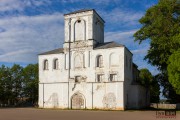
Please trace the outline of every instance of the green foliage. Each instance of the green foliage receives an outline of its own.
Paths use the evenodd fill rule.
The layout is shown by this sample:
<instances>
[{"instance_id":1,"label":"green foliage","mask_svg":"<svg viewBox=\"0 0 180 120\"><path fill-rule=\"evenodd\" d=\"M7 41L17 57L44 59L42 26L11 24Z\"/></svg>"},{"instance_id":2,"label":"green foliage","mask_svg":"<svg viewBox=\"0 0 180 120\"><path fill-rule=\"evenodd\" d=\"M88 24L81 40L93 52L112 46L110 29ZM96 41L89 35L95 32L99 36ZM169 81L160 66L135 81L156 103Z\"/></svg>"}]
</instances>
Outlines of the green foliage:
<instances>
[{"instance_id":1,"label":"green foliage","mask_svg":"<svg viewBox=\"0 0 180 120\"><path fill-rule=\"evenodd\" d=\"M29 65L25 67L23 73L24 79L24 83L26 87L24 89L25 94L29 99L30 97L30 100L34 103L37 101L38 97L38 64L29 64ZM35 94L32 94L33 93Z\"/></svg>"},{"instance_id":2,"label":"green foliage","mask_svg":"<svg viewBox=\"0 0 180 120\"><path fill-rule=\"evenodd\" d=\"M146 87L147 91L149 88L150 94L150 101L153 102L159 102L160 88L160 87L157 80L155 79L154 78L148 69L144 68L140 70L140 74L139 75L140 79L140 83L145 87Z\"/></svg>"},{"instance_id":3,"label":"green foliage","mask_svg":"<svg viewBox=\"0 0 180 120\"><path fill-rule=\"evenodd\" d=\"M21 65L14 64L10 70L11 77L12 83L12 87L13 89L12 90L13 100L16 104L18 102L18 98L19 100L22 96L22 90L23 78L22 74L23 70L23 67L19 66Z\"/></svg>"},{"instance_id":4,"label":"green foliage","mask_svg":"<svg viewBox=\"0 0 180 120\"><path fill-rule=\"evenodd\" d=\"M0 79L1 83L0 81L1 85L0 94L0 98L1 100L0 101L8 103L10 103L11 100L13 95L12 92L11 93L13 87L12 86L12 81L10 72L10 68L6 67L3 65L0 67Z\"/></svg>"},{"instance_id":5,"label":"green foliage","mask_svg":"<svg viewBox=\"0 0 180 120\"><path fill-rule=\"evenodd\" d=\"M139 30L134 34L135 40L135 41L139 41L139 43L140 43L145 40L150 40L150 48L148 51L148 53L145 58L151 64L156 66L161 70L166 70L167 66L167 62L170 55L179 48L180 44L180 17L180 3L175 0L159 0L158 4L152 7L147 10L145 16L144 16L138 21L142 24L142 28Z\"/></svg>"},{"instance_id":6,"label":"green foliage","mask_svg":"<svg viewBox=\"0 0 180 120\"><path fill-rule=\"evenodd\" d=\"M180 48L180 0L159 0L158 4L157 4L153 6L147 10L145 15L139 20L142 26L134 35L135 39L135 41L138 41L140 45L143 41L148 40L150 43L150 49L149 49L147 54L144 59L148 61L151 65L156 66L160 71L160 75L159 73L156 77L159 81L160 84L164 87L163 94L165 96L169 99L174 100L178 96L177 94L180 94L177 85L178 87L178 78L179 74L177 71L176 74L173 70L169 70L171 69L170 67L167 73L167 70L168 64L172 64L172 60L169 60L169 57ZM168 74L169 76L169 81L168 78ZM175 91L174 90L176 90L176 94Z\"/></svg>"},{"instance_id":7,"label":"green foliage","mask_svg":"<svg viewBox=\"0 0 180 120\"><path fill-rule=\"evenodd\" d=\"M173 87L168 80L168 76L167 73L160 73L156 75L155 78L160 84L160 85L164 87L164 90L163 88L162 92L165 98L166 97L170 103L177 103L180 99L180 95L177 95L176 92L175 92Z\"/></svg>"},{"instance_id":8,"label":"green foliage","mask_svg":"<svg viewBox=\"0 0 180 120\"><path fill-rule=\"evenodd\" d=\"M38 90L38 65L36 64L31 64L27 66L24 68L19 65L15 64L10 68L8 67L3 66L5 65L0 66L0 104L13 105L18 105L21 101L22 103L24 98L33 104L36 102L37 102Z\"/></svg>"},{"instance_id":9,"label":"green foliage","mask_svg":"<svg viewBox=\"0 0 180 120\"><path fill-rule=\"evenodd\" d=\"M175 52L169 57L168 72L169 80L172 85L174 88L177 94L180 94L180 48L179 50Z\"/></svg>"},{"instance_id":10,"label":"green foliage","mask_svg":"<svg viewBox=\"0 0 180 120\"><path fill-rule=\"evenodd\" d=\"M150 85L150 101L156 103L158 103L160 99L159 97L160 93L160 85L159 85L157 80L153 78L153 79Z\"/></svg>"},{"instance_id":11,"label":"green foliage","mask_svg":"<svg viewBox=\"0 0 180 120\"><path fill-rule=\"evenodd\" d=\"M153 78L153 77L149 70L145 68L144 68L140 70L140 74L139 75L140 79L140 83L144 86L149 87L151 82Z\"/></svg>"}]
</instances>

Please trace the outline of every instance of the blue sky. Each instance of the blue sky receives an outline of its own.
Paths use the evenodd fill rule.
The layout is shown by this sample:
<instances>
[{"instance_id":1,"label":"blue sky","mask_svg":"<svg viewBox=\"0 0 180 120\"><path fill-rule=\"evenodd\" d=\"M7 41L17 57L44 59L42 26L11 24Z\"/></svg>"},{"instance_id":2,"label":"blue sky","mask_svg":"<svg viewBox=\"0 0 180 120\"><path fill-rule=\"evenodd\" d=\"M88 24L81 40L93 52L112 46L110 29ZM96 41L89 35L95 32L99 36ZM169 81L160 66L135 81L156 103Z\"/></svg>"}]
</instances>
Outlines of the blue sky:
<instances>
[{"instance_id":1,"label":"blue sky","mask_svg":"<svg viewBox=\"0 0 180 120\"><path fill-rule=\"evenodd\" d=\"M146 54L149 47L148 41L144 42L140 45L134 42L133 34L142 26L137 22L144 14L147 9L153 5L157 3L157 0L0 0L0 65L4 64L10 66L16 63L25 66L30 63L37 63L38 58L37 54L50 50L58 48L62 46L64 39L64 19L63 14L71 12L76 10L83 9L95 9L105 21L105 42L111 41L115 41L118 43L126 45L129 50L134 54L133 58L134 63L138 65L139 69L142 68L148 68L154 75L158 72L155 67L147 64L143 59Z\"/></svg>"}]
</instances>

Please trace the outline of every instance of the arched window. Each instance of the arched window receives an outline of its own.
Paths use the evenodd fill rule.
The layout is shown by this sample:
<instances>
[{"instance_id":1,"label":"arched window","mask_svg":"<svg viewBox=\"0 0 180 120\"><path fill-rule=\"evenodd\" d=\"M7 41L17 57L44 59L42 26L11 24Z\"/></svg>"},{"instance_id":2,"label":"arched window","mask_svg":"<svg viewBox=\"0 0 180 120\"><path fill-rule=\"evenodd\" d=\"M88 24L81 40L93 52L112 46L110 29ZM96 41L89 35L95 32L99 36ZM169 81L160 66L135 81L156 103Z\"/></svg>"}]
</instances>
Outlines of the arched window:
<instances>
[{"instance_id":1,"label":"arched window","mask_svg":"<svg viewBox=\"0 0 180 120\"><path fill-rule=\"evenodd\" d=\"M58 69L58 59L55 59L53 63L53 69Z\"/></svg>"},{"instance_id":2,"label":"arched window","mask_svg":"<svg viewBox=\"0 0 180 120\"><path fill-rule=\"evenodd\" d=\"M85 20L79 19L74 23L74 40L76 41L85 40L86 38L86 34L85 36L86 32L86 24Z\"/></svg>"},{"instance_id":3,"label":"arched window","mask_svg":"<svg viewBox=\"0 0 180 120\"><path fill-rule=\"evenodd\" d=\"M75 55L74 62L74 67L77 68L82 68L83 62L82 64L81 57L82 56L78 55L76 57Z\"/></svg>"},{"instance_id":4,"label":"arched window","mask_svg":"<svg viewBox=\"0 0 180 120\"><path fill-rule=\"evenodd\" d=\"M102 55L98 55L100 56L97 56L97 67L103 67L103 59Z\"/></svg>"},{"instance_id":5,"label":"arched window","mask_svg":"<svg viewBox=\"0 0 180 120\"><path fill-rule=\"evenodd\" d=\"M48 60L44 60L44 70L48 70Z\"/></svg>"}]
</instances>

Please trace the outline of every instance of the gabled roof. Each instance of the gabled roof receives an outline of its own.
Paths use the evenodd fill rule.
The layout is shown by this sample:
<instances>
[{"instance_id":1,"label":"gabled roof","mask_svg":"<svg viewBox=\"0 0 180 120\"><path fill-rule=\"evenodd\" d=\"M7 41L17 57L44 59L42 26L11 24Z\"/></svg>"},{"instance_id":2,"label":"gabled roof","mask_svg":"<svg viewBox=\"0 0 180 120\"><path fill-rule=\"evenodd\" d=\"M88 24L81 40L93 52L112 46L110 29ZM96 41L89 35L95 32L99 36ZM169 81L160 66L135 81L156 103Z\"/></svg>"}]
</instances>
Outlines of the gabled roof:
<instances>
[{"instance_id":1,"label":"gabled roof","mask_svg":"<svg viewBox=\"0 0 180 120\"><path fill-rule=\"evenodd\" d=\"M124 45L116 43L117 42L108 42L100 44L99 44L93 49L104 49L108 48L121 47L126 47Z\"/></svg>"},{"instance_id":2,"label":"gabled roof","mask_svg":"<svg viewBox=\"0 0 180 120\"><path fill-rule=\"evenodd\" d=\"M39 54L39 55L43 55L54 54L63 53L64 48L63 50L63 48L60 48L53 50Z\"/></svg>"}]
</instances>

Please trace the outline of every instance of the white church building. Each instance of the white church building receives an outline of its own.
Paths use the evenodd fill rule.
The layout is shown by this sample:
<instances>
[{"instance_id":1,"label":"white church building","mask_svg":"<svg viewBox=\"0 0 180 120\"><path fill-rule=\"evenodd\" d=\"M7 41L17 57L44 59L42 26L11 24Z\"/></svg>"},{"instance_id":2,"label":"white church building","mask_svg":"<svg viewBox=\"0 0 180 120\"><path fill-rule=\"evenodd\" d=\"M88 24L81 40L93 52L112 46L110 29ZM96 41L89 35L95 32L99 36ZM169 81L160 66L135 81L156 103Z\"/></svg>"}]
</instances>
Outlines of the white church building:
<instances>
[{"instance_id":1,"label":"white church building","mask_svg":"<svg viewBox=\"0 0 180 120\"><path fill-rule=\"evenodd\" d=\"M104 42L104 24L105 22L98 14L94 9L89 9L85 10L81 10L69 13L64 15L65 25L65 38L63 48L56 49L54 50L39 54L39 101L38 103L40 108L50 108L73 109L100 109L123 110L131 108L139 109L144 107L149 104L149 97L146 93L145 88L138 84L138 77L139 71L136 65L132 62L133 58L133 54L123 45L113 42Z\"/></svg>"}]
</instances>

